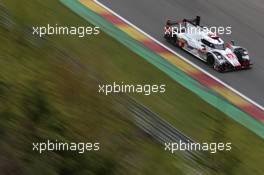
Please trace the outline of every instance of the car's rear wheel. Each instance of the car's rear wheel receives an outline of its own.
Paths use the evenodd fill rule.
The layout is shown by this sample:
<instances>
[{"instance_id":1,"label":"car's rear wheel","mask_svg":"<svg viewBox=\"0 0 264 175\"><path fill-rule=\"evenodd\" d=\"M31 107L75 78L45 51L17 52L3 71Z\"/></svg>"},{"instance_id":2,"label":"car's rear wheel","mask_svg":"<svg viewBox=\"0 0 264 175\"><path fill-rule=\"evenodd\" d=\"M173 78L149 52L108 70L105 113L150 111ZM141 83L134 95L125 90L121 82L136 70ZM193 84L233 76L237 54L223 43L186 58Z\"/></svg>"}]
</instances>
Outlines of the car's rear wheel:
<instances>
[{"instance_id":1,"label":"car's rear wheel","mask_svg":"<svg viewBox=\"0 0 264 175\"><path fill-rule=\"evenodd\" d=\"M175 36L173 37L172 38L172 44L176 46L179 46L177 45L178 39L178 38L179 37Z\"/></svg>"},{"instance_id":2,"label":"car's rear wheel","mask_svg":"<svg viewBox=\"0 0 264 175\"><path fill-rule=\"evenodd\" d=\"M178 39L177 36L170 37L172 36L169 35L164 35L164 38L170 43L176 46L178 46L177 43Z\"/></svg>"}]
</instances>

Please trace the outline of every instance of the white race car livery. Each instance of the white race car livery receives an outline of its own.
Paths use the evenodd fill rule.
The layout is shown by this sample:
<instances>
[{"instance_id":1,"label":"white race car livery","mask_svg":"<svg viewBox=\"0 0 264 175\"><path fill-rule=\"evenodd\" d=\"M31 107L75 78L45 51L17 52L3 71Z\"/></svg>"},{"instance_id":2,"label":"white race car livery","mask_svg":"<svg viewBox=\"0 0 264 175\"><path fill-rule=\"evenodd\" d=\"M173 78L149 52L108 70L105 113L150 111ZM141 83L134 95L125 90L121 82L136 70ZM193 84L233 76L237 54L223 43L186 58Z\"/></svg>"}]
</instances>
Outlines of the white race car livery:
<instances>
[{"instance_id":1,"label":"white race car livery","mask_svg":"<svg viewBox=\"0 0 264 175\"><path fill-rule=\"evenodd\" d=\"M248 53L246 49L240 46L235 45L234 41L228 42L230 43L225 43L220 37L208 30L201 26L200 25L200 18L198 15L195 19L189 20L185 19L179 22L173 22L168 20L165 27L164 26L165 31L164 38L169 42L176 46L181 48L207 63L215 69L220 72L250 68L252 64L250 63L250 59Z\"/></svg>"}]
</instances>

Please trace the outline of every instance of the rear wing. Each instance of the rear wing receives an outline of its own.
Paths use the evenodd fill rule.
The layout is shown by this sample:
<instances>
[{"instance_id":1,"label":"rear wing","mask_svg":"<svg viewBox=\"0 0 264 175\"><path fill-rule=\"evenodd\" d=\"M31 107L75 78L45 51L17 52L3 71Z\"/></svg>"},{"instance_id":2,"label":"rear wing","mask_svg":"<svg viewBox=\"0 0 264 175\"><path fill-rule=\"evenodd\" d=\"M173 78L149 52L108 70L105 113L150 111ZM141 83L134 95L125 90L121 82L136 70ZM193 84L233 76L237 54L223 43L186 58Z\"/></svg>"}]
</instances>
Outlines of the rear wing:
<instances>
[{"instance_id":1,"label":"rear wing","mask_svg":"<svg viewBox=\"0 0 264 175\"><path fill-rule=\"evenodd\" d=\"M201 20L200 16L196 16L196 18L192 19L184 19L180 21L175 21L167 20L166 25L169 26L177 25L182 23L186 23L187 22L192 24L196 26L200 26L200 22Z\"/></svg>"}]
</instances>

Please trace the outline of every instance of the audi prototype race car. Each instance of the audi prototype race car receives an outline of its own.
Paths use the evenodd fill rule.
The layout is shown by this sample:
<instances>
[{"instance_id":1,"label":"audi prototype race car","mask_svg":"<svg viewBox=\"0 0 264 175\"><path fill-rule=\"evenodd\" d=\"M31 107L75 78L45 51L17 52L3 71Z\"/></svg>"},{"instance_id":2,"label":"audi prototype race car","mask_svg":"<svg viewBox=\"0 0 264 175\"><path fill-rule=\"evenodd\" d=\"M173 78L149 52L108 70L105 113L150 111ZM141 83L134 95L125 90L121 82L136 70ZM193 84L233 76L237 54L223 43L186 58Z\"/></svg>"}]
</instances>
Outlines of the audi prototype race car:
<instances>
[{"instance_id":1,"label":"audi prototype race car","mask_svg":"<svg viewBox=\"0 0 264 175\"><path fill-rule=\"evenodd\" d=\"M206 28L200 25L200 18L198 15L196 18L191 20L185 19L179 22L175 22L168 20L164 28L165 32L164 37L167 41L178 47L179 47L200 59L205 62L216 70L220 72L224 72L232 70L237 70L250 68L252 64L251 64L248 52L245 48L235 45L235 42L233 41L226 43L217 35Z\"/></svg>"}]
</instances>

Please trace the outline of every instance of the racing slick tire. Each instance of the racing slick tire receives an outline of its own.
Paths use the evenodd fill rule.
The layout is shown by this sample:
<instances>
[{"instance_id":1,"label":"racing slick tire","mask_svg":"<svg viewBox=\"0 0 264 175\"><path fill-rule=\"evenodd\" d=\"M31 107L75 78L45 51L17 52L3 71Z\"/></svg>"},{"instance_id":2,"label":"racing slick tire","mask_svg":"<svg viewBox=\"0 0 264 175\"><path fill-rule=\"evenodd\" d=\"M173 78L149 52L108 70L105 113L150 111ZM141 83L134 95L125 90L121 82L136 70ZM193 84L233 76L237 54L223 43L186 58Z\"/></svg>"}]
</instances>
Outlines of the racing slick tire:
<instances>
[{"instance_id":1,"label":"racing slick tire","mask_svg":"<svg viewBox=\"0 0 264 175\"><path fill-rule=\"evenodd\" d=\"M170 37L166 40L169 40L167 41L174 45L177 46L178 46L178 37L176 36L172 36L174 37Z\"/></svg>"},{"instance_id":2,"label":"racing slick tire","mask_svg":"<svg viewBox=\"0 0 264 175\"><path fill-rule=\"evenodd\" d=\"M207 60L206 61L209 66L214 67L215 63L215 60L213 55L212 54L208 54L207 56Z\"/></svg>"}]
</instances>

